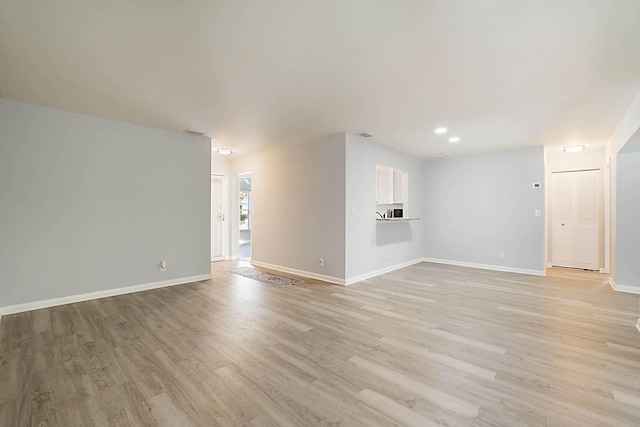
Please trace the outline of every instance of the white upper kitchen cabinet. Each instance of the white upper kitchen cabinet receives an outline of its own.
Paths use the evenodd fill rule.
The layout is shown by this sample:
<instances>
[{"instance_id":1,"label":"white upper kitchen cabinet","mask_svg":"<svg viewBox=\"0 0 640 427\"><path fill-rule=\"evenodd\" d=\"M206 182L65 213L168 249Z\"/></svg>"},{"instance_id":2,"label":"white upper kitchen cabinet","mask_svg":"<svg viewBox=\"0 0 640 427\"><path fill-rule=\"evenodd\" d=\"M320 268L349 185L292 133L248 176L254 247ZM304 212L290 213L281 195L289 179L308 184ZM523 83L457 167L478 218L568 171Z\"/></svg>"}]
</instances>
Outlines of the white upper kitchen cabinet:
<instances>
[{"instance_id":1,"label":"white upper kitchen cabinet","mask_svg":"<svg viewBox=\"0 0 640 427\"><path fill-rule=\"evenodd\" d=\"M389 204L393 203L394 195L394 171L392 168L381 166L376 166L376 177L377 181L376 194L376 204Z\"/></svg>"},{"instance_id":2,"label":"white upper kitchen cabinet","mask_svg":"<svg viewBox=\"0 0 640 427\"><path fill-rule=\"evenodd\" d=\"M404 203L404 179L405 175L404 172L397 170L393 170L393 199L392 203Z\"/></svg>"},{"instance_id":3,"label":"white upper kitchen cabinet","mask_svg":"<svg viewBox=\"0 0 640 427\"><path fill-rule=\"evenodd\" d=\"M406 185L405 183L406 179L404 171L394 170L393 168L382 166L376 166L376 204L400 204L404 202Z\"/></svg>"}]
</instances>

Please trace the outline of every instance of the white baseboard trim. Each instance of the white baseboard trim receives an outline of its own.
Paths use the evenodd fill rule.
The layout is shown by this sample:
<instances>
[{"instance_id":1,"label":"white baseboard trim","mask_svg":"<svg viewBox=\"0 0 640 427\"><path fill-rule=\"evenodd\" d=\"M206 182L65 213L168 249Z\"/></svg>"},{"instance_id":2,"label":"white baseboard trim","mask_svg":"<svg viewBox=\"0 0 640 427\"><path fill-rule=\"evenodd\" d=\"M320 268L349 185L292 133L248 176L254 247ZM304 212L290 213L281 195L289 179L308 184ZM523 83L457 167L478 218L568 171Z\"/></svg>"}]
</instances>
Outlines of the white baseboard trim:
<instances>
[{"instance_id":1,"label":"white baseboard trim","mask_svg":"<svg viewBox=\"0 0 640 427\"><path fill-rule=\"evenodd\" d=\"M364 280L387 273L396 270L410 266L419 263L423 261L423 258L416 259L386 267L382 269L377 270L367 273L349 278L346 278L345 285L350 285L357 282Z\"/></svg>"},{"instance_id":2,"label":"white baseboard trim","mask_svg":"<svg viewBox=\"0 0 640 427\"><path fill-rule=\"evenodd\" d=\"M543 270L536 270L516 268L511 267L490 265L473 263L458 261L438 259L428 258L423 258L422 261L434 263L481 269L515 273L539 276L545 276L546 272Z\"/></svg>"},{"instance_id":3,"label":"white baseboard trim","mask_svg":"<svg viewBox=\"0 0 640 427\"><path fill-rule=\"evenodd\" d=\"M10 306L0 307L0 315L6 315L63 305L125 294L171 286L211 279L211 274L200 275L174 279L163 281L131 286L99 291L76 295L13 305Z\"/></svg>"},{"instance_id":4,"label":"white baseboard trim","mask_svg":"<svg viewBox=\"0 0 640 427\"><path fill-rule=\"evenodd\" d=\"M311 278L335 284L348 286L354 283L387 273L422 262L429 262L490 270L501 271L540 276L544 276L546 271L531 270L489 265L461 262L456 261L427 258L418 258L413 260L390 266L364 274L344 279L291 268L252 260L251 264L255 266Z\"/></svg>"},{"instance_id":5,"label":"white baseboard trim","mask_svg":"<svg viewBox=\"0 0 640 427\"><path fill-rule=\"evenodd\" d=\"M619 292L634 294L640 294L640 288L635 286L632 286L618 285L613 278L609 278L608 284L609 284L614 291Z\"/></svg>"},{"instance_id":6,"label":"white baseboard trim","mask_svg":"<svg viewBox=\"0 0 640 427\"><path fill-rule=\"evenodd\" d=\"M283 272L311 278L331 283L345 286L383 274L415 264L423 261L422 257L410 261L390 266L364 274L345 279L320 274L302 270L256 261L251 261L252 265Z\"/></svg>"},{"instance_id":7,"label":"white baseboard trim","mask_svg":"<svg viewBox=\"0 0 640 427\"><path fill-rule=\"evenodd\" d=\"M301 276L307 277L331 283L341 285L345 285L345 280L337 277L324 275L307 271L295 269L287 267L257 261L251 260L250 264L256 266Z\"/></svg>"},{"instance_id":8,"label":"white baseboard trim","mask_svg":"<svg viewBox=\"0 0 640 427\"><path fill-rule=\"evenodd\" d=\"M236 260L240 258L240 255L238 254L234 255L229 255L225 256L224 260Z\"/></svg>"},{"instance_id":9,"label":"white baseboard trim","mask_svg":"<svg viewBox=\"0 0 640 427\"><path fill-rule=\"evenodd\" d=\"M640 318L639 318L636 323L636 327L640 333Z\"/></svg>"}]
</instances>

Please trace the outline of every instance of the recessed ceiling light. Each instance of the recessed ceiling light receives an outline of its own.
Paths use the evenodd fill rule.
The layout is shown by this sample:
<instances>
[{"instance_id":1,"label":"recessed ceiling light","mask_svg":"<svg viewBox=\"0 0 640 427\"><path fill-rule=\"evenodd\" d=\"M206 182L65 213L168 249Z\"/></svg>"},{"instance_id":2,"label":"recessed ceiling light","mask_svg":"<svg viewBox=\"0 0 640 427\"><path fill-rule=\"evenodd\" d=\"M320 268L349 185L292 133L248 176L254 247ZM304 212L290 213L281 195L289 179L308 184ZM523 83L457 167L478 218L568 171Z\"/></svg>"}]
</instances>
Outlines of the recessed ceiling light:
<instances>
[{"instance_id":1,"label":"recessed ceiling light","mask_svg":"<svg viewBox=\"0 0 640 427\"><path fill-rule=\"evenodd\" d=\"M234 150L232 148L226 147L218 147L217 149L216 147L216 152L221 155L228 155L232 154Z\"/></svg>"},{"instance_id":2,"label":"recessed ceiling light","mask_svg":"<svg viewBox=\"0 0 640 427\"><path fill-rule=\"evenodd\" d=\"M437 134L443 134L447 132L447 128L441 127L437 128L436 128L434 132Z\"/></svg>"},{"instance_id":3,"label":"recessed ceiling light","mask_svg":"<svg viewBox=\"0 0 640 427\"><path fill-rule=\"evenodd\" d=\"M572 146L565 146L564 148L564 152L572 153L579 152L585 149L587 147L584 145L574 145Z\"/></svg>"},{"instance_id":4,"label":"recessed ceiling light","mask_svg":"<svg viewBox=\"0 0 640 427\"><path fill-rule=\"evenodd\" d=\"M450 139L449 137L449 142L454 143L456 143L460 141L460 138L458 137L451 137Z\"/></svg>"}]
</instances>

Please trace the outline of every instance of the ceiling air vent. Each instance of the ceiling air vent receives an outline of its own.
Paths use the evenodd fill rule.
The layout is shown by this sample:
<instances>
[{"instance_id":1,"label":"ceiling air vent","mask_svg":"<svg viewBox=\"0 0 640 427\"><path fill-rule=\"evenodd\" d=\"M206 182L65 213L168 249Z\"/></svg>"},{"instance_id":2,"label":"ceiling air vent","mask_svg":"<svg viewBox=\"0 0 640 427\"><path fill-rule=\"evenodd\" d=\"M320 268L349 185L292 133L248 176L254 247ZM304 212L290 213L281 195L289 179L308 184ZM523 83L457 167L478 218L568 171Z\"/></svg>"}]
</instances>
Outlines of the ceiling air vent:
<instances>
[{"instance_id":1,"label":"ceiling air vent","mask_svg":"<svg viewBox=\"0 0 640 427\"><path fill-rule=\"evenodd\" d=\"M187 129L182 132L185 134L186 134L198 136L203 136L206 134L203 132L199 132Z\"/></svg>"},{"instance_id":2,"label":"ceiling air vent","mask_svg":"<svg viewBox=\"0 0 640 427\"><path fill-rule=\"evenodd\" d=\"M369 138L373 136L373 135L367 132L362 132L357 135L361 136L365 138Z\"/></svg>"}]
</instances>

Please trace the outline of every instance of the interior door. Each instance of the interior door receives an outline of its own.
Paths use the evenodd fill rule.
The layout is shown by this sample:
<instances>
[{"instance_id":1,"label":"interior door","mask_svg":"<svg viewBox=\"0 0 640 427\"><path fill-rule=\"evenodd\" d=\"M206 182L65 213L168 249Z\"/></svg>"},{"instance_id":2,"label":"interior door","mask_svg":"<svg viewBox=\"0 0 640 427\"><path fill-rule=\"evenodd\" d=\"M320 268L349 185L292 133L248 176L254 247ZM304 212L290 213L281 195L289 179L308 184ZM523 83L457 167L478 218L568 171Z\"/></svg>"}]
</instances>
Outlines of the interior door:
<instances>
[{"instance_id":1,"label":"interior door","mask_svg":"<svg viewBox=\"0 0 640 427\"><path fill-rule=\"evenodd\" d=\"M599 184L600 171L596 170L556 173L552 174L551 239L551 265L558 266L594 270L598 270L600 266L600 222L599 215L600 211Z\"/></svg>"},{"instance_id":2,"label":"interior door","mask_svg":"<svg viewBox=\"0 0 640 427\"><path fill-rule=\"evenodd\" d=\"M225 219L224 204L224 194L226 177L222 175L211 175L211 257L211 261L218 261L224 259L224 255L223 251L224 245L224 226L226 218Z\"/></svg>"}]
</instances>

